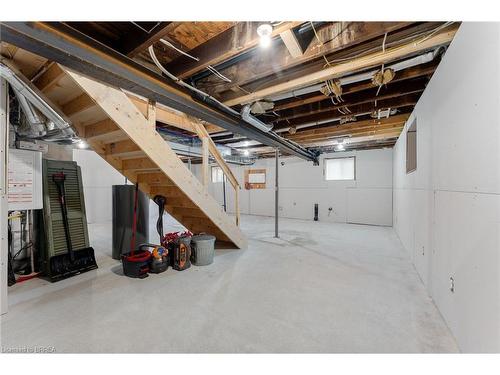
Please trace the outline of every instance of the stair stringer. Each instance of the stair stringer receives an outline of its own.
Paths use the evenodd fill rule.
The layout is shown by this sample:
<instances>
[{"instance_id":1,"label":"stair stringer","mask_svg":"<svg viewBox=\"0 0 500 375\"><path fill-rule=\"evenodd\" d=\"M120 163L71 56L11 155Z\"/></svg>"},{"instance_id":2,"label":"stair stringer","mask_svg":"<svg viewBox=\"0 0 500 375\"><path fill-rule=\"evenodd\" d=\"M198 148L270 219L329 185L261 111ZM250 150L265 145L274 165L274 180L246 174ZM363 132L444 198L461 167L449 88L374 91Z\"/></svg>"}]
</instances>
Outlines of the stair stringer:
<instances>
[{"instance_id":1,"label":"stair stringer","mask_svg":"<svg viewBox=\"0 0 500 375\"><path fill-rule=\"evenodd\" d=\"M71 77L74 81L106 114L146 155L209 219L225 236L239 248L247 248L247 239L239 227L235 224L234 219L225 213L217 201L210 195L204 187L178 157L156 130L154 125L147 119L130 100L126 94L120 90L106 85L62 67L66 74Z\"/></svg>"}]
</instances>

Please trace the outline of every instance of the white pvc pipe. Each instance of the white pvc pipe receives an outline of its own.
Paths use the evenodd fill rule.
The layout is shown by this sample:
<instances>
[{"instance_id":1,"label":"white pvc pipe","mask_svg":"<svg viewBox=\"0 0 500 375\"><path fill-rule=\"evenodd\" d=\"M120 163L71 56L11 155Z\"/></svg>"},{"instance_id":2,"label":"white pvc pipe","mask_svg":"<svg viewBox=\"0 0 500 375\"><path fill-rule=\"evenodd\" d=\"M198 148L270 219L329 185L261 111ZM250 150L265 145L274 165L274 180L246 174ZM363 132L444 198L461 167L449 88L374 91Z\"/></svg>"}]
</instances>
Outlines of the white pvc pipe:
<instances>
[{"instance_id":1,"label":"white pvc pipe","mask_svg":"<svg viewBox=\"0 0 500 375\"><path fill-rule=\"evenodd\" d=\"M419 65L432 61L435 57L439 49L435 50L391 65L385 67L392 69L396 72L405 69ZM318 84L278 95L272 96L266 99L273 101L277 101L297 96L308 94L320 90L324 83ZM339 78L341 85L345 85L371 79L378 70L373 70L373 71L345 77Z\"/></svg>"}]
</instances>

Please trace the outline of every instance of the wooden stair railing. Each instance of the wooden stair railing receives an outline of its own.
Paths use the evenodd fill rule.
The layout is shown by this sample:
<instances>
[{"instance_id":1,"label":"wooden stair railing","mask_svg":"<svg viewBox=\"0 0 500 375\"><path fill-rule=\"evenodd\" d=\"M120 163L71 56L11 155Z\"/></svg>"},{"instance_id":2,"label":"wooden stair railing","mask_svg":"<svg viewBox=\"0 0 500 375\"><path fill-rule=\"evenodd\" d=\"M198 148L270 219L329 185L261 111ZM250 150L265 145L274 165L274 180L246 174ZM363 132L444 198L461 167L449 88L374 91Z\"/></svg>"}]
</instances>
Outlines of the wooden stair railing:
<instances>
[{"instance_id":1,"label":"wooden stair railing","mask_svg":"<svg viewBox=\"0 0 500 375\"><path fill-rule=\"evenodd\" d=\"M199 137L202 141L202 180L205 188L208 188L209 176L209 153L213 158L222 170L224 175L229 181L235 192L235 210L236 224L238 227L240 223L239 194L240 186L237 180L213 141L202 123L198 119L193 119L194 126Z\"/></svg>"}]
</instances>

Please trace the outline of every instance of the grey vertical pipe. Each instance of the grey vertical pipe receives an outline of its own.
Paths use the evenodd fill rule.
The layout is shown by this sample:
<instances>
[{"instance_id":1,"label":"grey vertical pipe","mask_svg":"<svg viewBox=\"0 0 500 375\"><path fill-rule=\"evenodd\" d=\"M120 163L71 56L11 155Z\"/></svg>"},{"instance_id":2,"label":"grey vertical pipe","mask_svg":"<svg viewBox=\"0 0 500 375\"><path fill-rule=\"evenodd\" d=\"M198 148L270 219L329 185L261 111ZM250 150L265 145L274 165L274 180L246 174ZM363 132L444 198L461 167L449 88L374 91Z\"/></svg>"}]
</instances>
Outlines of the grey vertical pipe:
<instances>
[{"instance_id":1,"label":"grey vertical pipe","mask_svg":"<svg viewBox=\"0 0 500 375\"><path fill-rule=\"evenodd\" d=\"M226 185L225 180L226 182L226 177L224 173L222 177L223 196L223 206L225 213L227 209L226 202Z\"/></svg>"},{"instance_id":2,"label":"grey vertical pipe","mask_svg":"<svg viewBox=\"0 0 500 375\"><path fill-rule=\"evenodd\" d=\"M278 229L278 217L279 203L278 205L279 199L279 185L278 181L279 151L277 148L275 151L275 238L279 238Z\"/></svg>"}]
</instances>

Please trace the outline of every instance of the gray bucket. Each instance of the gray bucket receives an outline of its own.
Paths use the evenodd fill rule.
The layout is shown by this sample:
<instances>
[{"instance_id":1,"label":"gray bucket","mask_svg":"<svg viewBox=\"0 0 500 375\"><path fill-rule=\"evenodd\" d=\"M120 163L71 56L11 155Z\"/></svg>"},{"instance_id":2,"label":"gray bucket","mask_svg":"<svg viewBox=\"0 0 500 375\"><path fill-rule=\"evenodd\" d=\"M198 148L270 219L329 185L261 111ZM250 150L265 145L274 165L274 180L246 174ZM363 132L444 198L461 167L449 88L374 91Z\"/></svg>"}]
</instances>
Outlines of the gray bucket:
<instances>
[{"instance_id":1,"label":"gray bucket","mask_svg":"<svg viewBox=\"0 0 500 375\"><path fill-rule=\"evenodd\" d=\"M204 234L193 236L191 240L192 248L192 263L197 266L201 266L208 265L213 263L214 251L214 246L216 238L215 236Z\"/></svg>"}]
</instances>

